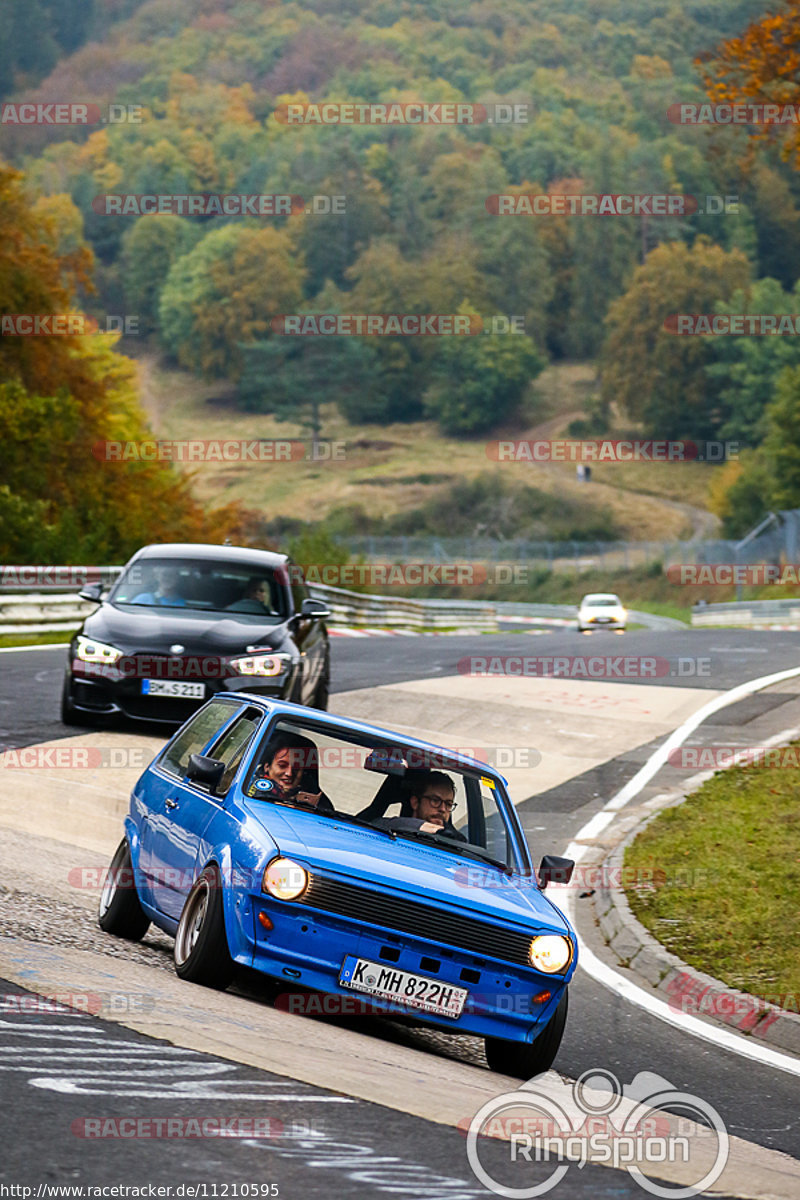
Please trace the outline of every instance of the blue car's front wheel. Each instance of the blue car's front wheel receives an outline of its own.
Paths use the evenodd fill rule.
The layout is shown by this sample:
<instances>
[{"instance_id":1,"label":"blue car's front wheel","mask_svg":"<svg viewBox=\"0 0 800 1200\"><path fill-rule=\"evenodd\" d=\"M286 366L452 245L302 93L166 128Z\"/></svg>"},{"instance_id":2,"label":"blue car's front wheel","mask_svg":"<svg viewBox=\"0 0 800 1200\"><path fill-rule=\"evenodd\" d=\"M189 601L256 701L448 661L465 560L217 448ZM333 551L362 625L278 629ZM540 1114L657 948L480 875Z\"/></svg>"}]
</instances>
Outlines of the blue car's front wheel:
<instances>
[{"instance_id":1,"label":"blue car's front wheel","mask_svg":"<svg viewBox=\"0 0 800 1200\"><path fill-rule=\"evenodd\" d=\"M182 979L213 988L225 989L233 978L235 966L229 951L224 923L221 876L216 865L208 865L196 880L186 900L175 936L174 958L177 975Z\"/></svg>"},{"instance_id":2,"label":"blue car's front wheel","mask_svg":"<svg viewBox=\"0 0 800 1200\"><path fill-rule=\"evenodd\" d=\"M565 988L556 1010L544 1029L532 1043L521 1043L490 1037L485 1038L485 1050L487 1062L491 1070L514 1077L529 1079L549 1069L557 1054L563 1035L568 1009L568 989Z\"/></svg>"}]
</instances>

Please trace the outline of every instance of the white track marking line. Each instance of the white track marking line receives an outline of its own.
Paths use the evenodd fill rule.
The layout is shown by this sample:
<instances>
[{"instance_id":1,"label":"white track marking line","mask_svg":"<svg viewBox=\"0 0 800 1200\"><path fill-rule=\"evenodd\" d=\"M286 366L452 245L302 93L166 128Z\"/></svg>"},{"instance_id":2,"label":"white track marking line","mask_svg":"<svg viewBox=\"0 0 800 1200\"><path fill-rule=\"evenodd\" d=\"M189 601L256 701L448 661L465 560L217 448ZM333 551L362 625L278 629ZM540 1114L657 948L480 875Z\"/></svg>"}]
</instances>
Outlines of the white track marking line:
<instances>
[{"instance_id":1,"label":"white track marking line","mask_svg":"<svg viewBox=\"0 0 800 1200\"><path fill-rule=\"evenodd\" d=\"M800 1077L800 1059L775 1051L760 1043L703 1021L688 1014L677 1014L667 1003L633 983L603 962L579 940L579 966L594 979L629 1002L642 1008L658 1019L694 1036L744 1057ZM671 751L680 745L708 716L740 699L779 682L800 676L800 668L793 668L743 683L711 701L685 721L650 758L636 774L575 836L566 851L566 856L578 861L585 855L588 848L583 842L591 841L609 822L598 820L608 815L611 820L615 812L633 800L666 762ZM564 907L574 927L573 894L569 888L565 888ZM784 738L780 733L773 741Z\"/></svg>"}]
</instances>

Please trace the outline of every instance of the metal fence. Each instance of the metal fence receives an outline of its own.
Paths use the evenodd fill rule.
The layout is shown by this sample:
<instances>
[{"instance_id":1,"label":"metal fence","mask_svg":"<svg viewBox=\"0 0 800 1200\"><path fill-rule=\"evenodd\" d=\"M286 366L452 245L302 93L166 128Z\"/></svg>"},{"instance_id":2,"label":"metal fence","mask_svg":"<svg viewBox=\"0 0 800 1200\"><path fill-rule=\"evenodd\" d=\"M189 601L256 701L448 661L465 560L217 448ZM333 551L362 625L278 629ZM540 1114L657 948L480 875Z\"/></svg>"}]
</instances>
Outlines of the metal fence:
<instances>
[{"instance_id":1,"label":"metal fence","mask_svg":"<svg viewBox=\"0 0 800 1200\"><path fill-rule=\"evenodd\" d=\"M592 570L615 570L660 563L664 565L738 563L750 565L764 563L797 562L800 557L800 510L783 510L773 514L768 528L742 539L696 539L684 541L544 541L482 537L386 537L370 536L342 538L342 542L354 557L391 563L415 562L436 563L454 562L515 564L543 570L584 572Z\"/></svg>"}]
</instances>

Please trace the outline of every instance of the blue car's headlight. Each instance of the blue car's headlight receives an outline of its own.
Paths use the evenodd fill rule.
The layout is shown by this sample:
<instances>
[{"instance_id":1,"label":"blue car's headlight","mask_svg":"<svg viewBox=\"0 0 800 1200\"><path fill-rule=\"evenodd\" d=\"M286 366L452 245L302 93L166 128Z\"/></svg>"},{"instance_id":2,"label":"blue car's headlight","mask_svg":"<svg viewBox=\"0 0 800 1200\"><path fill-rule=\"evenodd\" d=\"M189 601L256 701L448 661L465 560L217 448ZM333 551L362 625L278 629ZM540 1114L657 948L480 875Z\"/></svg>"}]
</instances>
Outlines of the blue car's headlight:
<instances>
[{"instance_id":1,"label":"blue car's headlight","mask_svg":"<svg viewBox=\"0 0 800 1200\"><path fill-rule=\"evenodd\" d=\"M273 677L280 675L287 669L291 659L291 655L284 653L273 653L271 654L253 654L246 656L231 658L230 664L238 674L246 676Z\"/></svg>"},{"instance_id":2,"label":"blue car's headlight","mask_svg":"<svg viewBox=\"0 0 800 1200\"><path fill-rule=\"evenodd\" d=\"M298 898L307 888L309 881L309 874L302 865L288 858L278 857L270 862L265 869L262 884L262 890L274 897L283 900L293 900Z\"/></svg>"},{"instance_id":3,"label":"blue car's headlight","mask_svg":"<svg viewBox=\"0 0 800 1200\"><path fill-rule=\"evenodd\" d=\"M99 642L82 635L78 635L74 655L76 659L84 662L111 665L115 663L122 657L123 651L113 646Z\"/></svg>"},{"instance_id":4,"label":"blue car's headlight","mask_svg":"<svg viewBox=\"0 0 800 1200\"><path fill-rule=\"evenodd\" d=\"M556 973L563 972L570 963L572 956L572 945L569 939L560 935L540 935L532 940L529 950L529 958L532 965L538 970L544 973Z\"/></svg>"}]
</instances>

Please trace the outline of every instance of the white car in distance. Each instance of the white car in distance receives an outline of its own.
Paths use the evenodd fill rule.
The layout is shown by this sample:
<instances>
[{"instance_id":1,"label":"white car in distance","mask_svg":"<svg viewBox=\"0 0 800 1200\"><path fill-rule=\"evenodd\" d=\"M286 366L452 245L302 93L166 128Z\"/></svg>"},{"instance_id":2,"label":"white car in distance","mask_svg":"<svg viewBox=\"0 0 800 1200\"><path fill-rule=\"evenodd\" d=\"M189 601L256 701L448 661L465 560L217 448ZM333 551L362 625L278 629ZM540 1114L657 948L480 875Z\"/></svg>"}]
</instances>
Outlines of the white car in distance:
<instances>
[{"instance_id":1,"label":"white car in distance","mask_svg":"<svg viewBox=\"0 0 800 1200\"><path fill-rule=\"evenodd\" d=\"M609 593L589 593L582 598L578 611L578 632L587 633L597 629L606 629L621 633L625 631L628 613L617 595Z\"/></svg>"}]
</instances>

